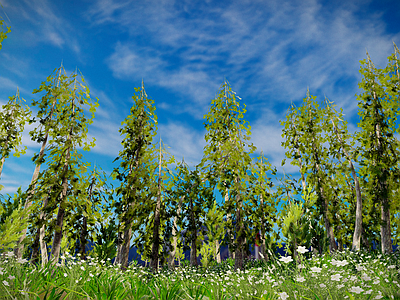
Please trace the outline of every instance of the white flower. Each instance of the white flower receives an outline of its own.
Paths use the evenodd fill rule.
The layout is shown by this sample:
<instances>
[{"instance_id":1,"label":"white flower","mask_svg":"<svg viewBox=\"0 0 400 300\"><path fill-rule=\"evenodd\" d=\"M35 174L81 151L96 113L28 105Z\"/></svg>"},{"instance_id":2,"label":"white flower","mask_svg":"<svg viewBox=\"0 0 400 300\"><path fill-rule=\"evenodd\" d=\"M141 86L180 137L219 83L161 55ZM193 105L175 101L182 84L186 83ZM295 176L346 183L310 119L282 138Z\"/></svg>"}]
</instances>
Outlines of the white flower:
<instances>
[{"instance_id":1,"label":"white flower","mask_svg":"<svg viewBox=\"0 0 400 300\"><path fill-rule=\"evenodd\" d=\"M287 256L289 257L281 257L279 260L283 262L288 263L294 260L290 257L292 256Z\"/></svg>"},{"instance_id":2,"label":"white flower","mask_svg":"<svg viewBox=\"0 0 400 300\"><path fill-rule=\"evenodd\" d=\"M305 280L305 278L303 277L299 277L295 280L299 282L304 282Z\"/></svg>"},{"instance_id":3,"label":"white flower","mask_svg":"<svg viewBox=\"0 0 400 300\"><path fill-rule=\"evenodd\" d=\"M339 274L336 274L331 276L331 280L340 281L340 278L343 277Z\"/></svg>"},{"instance_id":4,"label":"white flower","mask_svg":"<svg viewBox=\"0 0 400 300\"><path fill-rule=\"evenodd\" d=\"M313 267L312 266L311 271L314 272L319 273L322 269L323 268Z\"/></svg>"},{"instance_id":5,"label":"white flower","mask_svg":"<svg viewBox=\"0 0 400 300\"><path fill-rule=\"evenodd\" d=\"M348 291L353 292L358 294L364 291L362 288L358 287L353 287Z\"/></svg>"},{"instance_id":6,"label":"white flower","mask_svg":"<svg viewBox=\"0 0 400 300\"><path fill-rule=\"evenodd\" d=\"M298 246L297 251L298 252L302 254L305 254L303 253L310 251L303 246Z\"/></svg>"},{"instance_id":7,"label":"white flower","mask_svg":"<svg viewBox=\"0 0 400 300\"><path fill-rule=\"evenodd\" d=\"M278 293L280 297L280 299L285 300L289 298L288 294L285 292L281 292L283 293Z\"/></svg>"}]
</instances>

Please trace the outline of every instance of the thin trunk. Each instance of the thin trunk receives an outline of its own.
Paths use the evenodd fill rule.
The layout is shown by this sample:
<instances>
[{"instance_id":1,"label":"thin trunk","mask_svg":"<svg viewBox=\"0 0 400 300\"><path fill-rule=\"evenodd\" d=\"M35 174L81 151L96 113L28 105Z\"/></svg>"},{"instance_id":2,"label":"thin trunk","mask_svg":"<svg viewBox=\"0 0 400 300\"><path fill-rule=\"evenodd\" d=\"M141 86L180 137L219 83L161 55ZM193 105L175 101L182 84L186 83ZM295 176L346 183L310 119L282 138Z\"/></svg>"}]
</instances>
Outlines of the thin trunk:
<instances>
[{"instance_id":1,"label":"thin trunk","mask_svg":"<svg viewBox=\"0 0 400 300\"><path fill-rule=\"evenodd\" d=\"M190 262L191 266L194 267L198 266L197 261L197 249L196 245L197 237L197 230L196 226L194 226L194 230L191 236L191 243ZM190 201L190 207L191 205L190 213L190 217L192 225L195 225L195 220L193 210L193 202L191 198Z\"/></svg>"},{"instance_id":2,"label":"thin trunk","mask_svg":"<svg viewBox=\"0 0 400 300\"><path fill-rule=\"evenodd\" d=\"M227 232L228 238L231 243L233 243L234 239L234 235L232 234L230 229L228 227ZM229 247L228 248L228 257L234 259L235 259L235 251L230 252ZM228 190L226 187L225 199L225 203L227 203L229 201L229 197ZM227 215L227 222L229 222L231 215L229 212ZM229 242L228 243L229 245Z\"/></svg>"},{"instance_id":3,"label":"thin trunk","mask_svg":"<svg viewBox=\"0 0 400 300\"><path fill-rule=\"evenodd\" d=\"M243 250L244 238L244 225L242 221L241 208L242 210L242 204L239 193L236 196L236 203L239 203L238 207L236 211L236 227L237 239L237 244L236 244L238 249L235 254L235 270L239 270L237 269L243 270L244 268L243 256L244 256ZM235 180L236 184L238 184L239 180L237 177Z\"/></svg>"},{"instance_id":4,"label":"thin trunk","mask_svg":"<svg viewBox=\"0 0 400 300\"><path fill-rule=\"evenodd\" d=\"M177 226L176 221L177 223L177 217L179 217L180 216L181 208L184 197L185 196L181 196L177 212L177 216L174 217L174 221L172 230L173 240L173 248L171 252L170 250L169 257L169 269L172 270L175 268L175 258L177 247L177 238L178 240L177 233Z\"/></svg>"},{"instance_id":5,"label":"thin trunk","mask_svg":"<svg viewBox=\"0 0 400 300\"><path fill-rule=\"evenodd\" d=\"M5 159L4 155L1 160L0 172L0 176L1 178L2 170L4 165ZM5 144L5 148L6 148L8 144L8 139Z\"/></svg>"},{"instance_id":6,"label":"thin trunk","mask_svg":"<svg viewBox=\"0 0 400 300\"><path fill-rule=\"evenodd\" d=\"M128 264L129 254L130 244L130 240L132 236L132 233L131 222L129 222L123 233L123 241L120 249L119 258L118 264L121 264L121 269L122 271L126 271Z\"/></svg>"},{"instance_id":7,"label":"thin trunk","mask_svg":"<svg viewBox=\"0 0 400 300\"><path fill-rule=\"evenodd\" d=\"M161 146L161 139L160 141L160 146L159 167L158 188L158 192L156 208L154 217L153 234L153 242L152 253L151 257L150 266L153 270L153 272L158 271L158 263L159 255L158 255L160 240L159 232L160 222L161 197L161 163L162 159Z\"/></svg>"},{"instance_id":8,"label":"thin trunk","mask_svg":"<svg viewBox=\"0 0 400 300\"><path fill-rule=\"evenodd\" d=\"M264 224L264 220L262 218L261 226L260 245L261 243L260 251L266 262L270 260L269 259L266 254L266 249L265 234L266 232ZM263 196L261 195L260 197L261 207L264 207Z\"/></svg>"},{"instance_id":9,"label":"thin trunk","mask_svg":"<svg viewBox=\"0 0 400 300\"><path fill-rule=\"evenodd\" d=\"M80 238L80 249L81 259L86 260L86 254L87 234L87 217L85 216L83 217L83 221L82 228ZM89 196L88 194L89 200L91 200L93 191L93 188L95 180L95 169L92 176L92 181L89 190ZM86 210L86 206L84 206L85 211Z\"/></svg>"},{"instance_id":10,"label":"thin trunk","mask_svg":"<svg viewBox=\"0 0 400 300\"><path fill-rule=\"evenodd\" d=\"M132 220L126 220L125 221L123 233L119 233L120 239L120 244L118 244L117 253L117 257L114 264L120 264L122 272L127 270L129 257L130 242L132 235ZM140 143L136 151L136 154L134 154L134 160L137 169L139 166L139 152L141 147ZM131 160L130 167L128 177L132 174L133 166L133 160ZM133 203L127 203L127 211L129 212L130 209L133 209ZM136 173L133 182L135 183L137 178L137 174ZM134 194L137 190L133 190Z\"/></svg>"},{"instance_id":11,"label":"thin trunk","mask_svg":"<svg viewBox=\"0 0 400 300\"><path fill-rule=\"evenodd\" d=\"M39 245L40 247L42 262L42 266L43 268L46 263L47 265L48 259L47 246L44 240L45 232L45 225L43 224L38 230ZM52 187L50 187L49 189L49 193L44 199L42 211L41 211L39 216L39 220L43 220L44 216L44 210L47 206L48 202L48 199L52 189Z\"/></svg>"},{"instance_id":12,"label":"thin trunk","mask_svg":"<svg viewBox=\"0 0 400 300\"><path fill-rule=\"evenodd\" d=\"M82 260L86 260L86 246L87 242L86 238L87 234L87 217L84 216L83 221L81 233L80 238L80 249L81 257L80 257Z\"/></svg>"},{"instance_id":13,"label":"thin trunk","mask_svg":"<svg viewBox=\"0 0 400 300\"><path fill-rule=\"evenodd\" d=\"M391 238L390 217L390 205L388 197L384 198L381 198L381 227L380 229L381 237L381 250L383 254L389 254L393 253ZM375 129L377 137L378 157L382 157L384 155L382 146L380 141L381 137L380 128L379 124L375 124ZM380 197L383 195L381 194L388 195L388 188L387 181L380 178L378 178L378 186ZM374 101L376 102L378 101L376 93L374 88L375 82L373 81L372 89ZM381 170L381 174L387 172L387 170ZM371 70L371 64L370 66L370 72Z\"/></svg>"},{"instance_id":14,"label":"thin trunk","mask_svg":"<svg viewBox=\"0 0 400 300\"><path fill-rule=\"evenodd\" d=\"M123 234L122 232L118 232L117 241L117 251L115 259L113 265L116 265L120 263L121 259L122 248L123 240Z\"/></svg>"},{"instance_id":15,"label":"thin trunk","mask_svg":"<svg viewBox=\"0 0 400 300\"><path fill-rule=\"evenodd\" d=\"M306 190L306 182L305 177L303 172L301 172L302 164L302 160L300 156L300 150L301 149L297 148L297 151L299 158L298 157L300 170L301 175L302 185L303 192L307 191ZM310 230L313 230L313 228L311 224L309 213L309 209L307 207L305 212L307 217L307 218L309 222L309 226ZM315 254L316 254L317 250L315 249L311 246L311 252ZM296 135L296 139L297 141L297 137Z\"/></svg>"},{"instance_id":16,"label":"thin trunk","mask_svg":"<svg viewBox=\"0 0 400 300\"><path fill-rule=\"evenodd\" d=\"M381 237L381 250L383 254L389 254L393 253L391 238L390 217L390 207L389 198L387 197L383 198L381 195L381 225L380 229ZM378 186L380 194L388 195L388 188L387 181L379 178L378 181ZM380 142L380 135L379 124L377 124L376 129L378 141L378 150L382 156L383 155L382 150L382 146ZM383 174L387 170L383 170ZM374 93L374 97L376 97L375 92Z\"/></svg>"},{"instance_id":17,"label":"thin trunk","mask_svg":"<svg viewBox=\"0 0 400 300\"><path fill-rule=\"evenodd\" d=\"M61 243L62 237L63 221L65 213L65 209L66 199L68 187L68 178L67 174L69 165L71 147L73 147L72 140L72 133L74 120L75 108L75 102L74 104L75 99L73 99L72 104L72 111L71 126L67 142L70 145L68 146L65 161L62 173L62 183L63 189L61 194L61 198L58 211L55 230L53 241L51 254L52 260L54 264L58 263L59 258L60 254ZM55 268L53 272L54 275Z\"/></svg>"},{"instance_id":18,"label":"thin trunk","mask_svg":"<svg viewBox=\"0 0 400 300\"><path fill-rule=\"evenodd\" d=\"M354 235L353 233L352 251L360 251L360 243L362 228L362 200L361 191L358 178L350 156L344 147L342 147L344 153L349 163L352 174L354 181L356 193L356 217ZM331 120L337 137L341 143L341 145L345 145L341 137L338 133L338 131L332 118Z\"/></svg>"},{"instance_id":19,"label":"thin trunk","mask_svg":"<svg viewBox=\"0 0 400 300\"><path fill-rule=\"evenodd\" d=\"M327 199L325 195L320 176L318 175L317 179L320 189L320 195L322 199L322 205L324 221L325 227L329 241L329 250L332 255L333 251L337 251L337 246L336 244L332 226L329 220L328 215L328 203ZM320 167L318 163L319 159L317 154L315 154L317 163L316 162L316 166L319 175Z\"/></svg>"},{"instance_id":20,"label":"thin trunk","mask_svg":"<svg viewBox=\"0 0 400 300\"><path fill-rule=\"evenodd\" d=\"M215 257L213 258L218 262L216 263L221 263L220 245L218 240L216 240L215 243L215 253L217 253Z\"/></svg>"}]
</instances>

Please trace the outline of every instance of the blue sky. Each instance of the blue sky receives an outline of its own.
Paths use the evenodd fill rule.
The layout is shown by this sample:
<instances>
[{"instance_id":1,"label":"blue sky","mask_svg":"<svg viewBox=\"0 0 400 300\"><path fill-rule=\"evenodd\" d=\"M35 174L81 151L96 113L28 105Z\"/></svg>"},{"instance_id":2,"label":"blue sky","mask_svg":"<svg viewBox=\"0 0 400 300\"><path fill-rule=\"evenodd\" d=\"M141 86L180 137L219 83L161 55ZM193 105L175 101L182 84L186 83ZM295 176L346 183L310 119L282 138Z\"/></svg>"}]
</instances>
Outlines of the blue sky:
<instances>
[{"instance_id":1,"label":"blue sky","mask_svg":"<svg viewBox=\"0 0 400 300\"><path fill-rule=\"evenodd\" d=\"M77 67L82 73L89 86L92 98L98 97L100 105L95 115L94 123L89 126L89 138L96 137L96 146L89 152L82 152L86 160L101 166L108 176L119 163L111 163L122 149L122 138L118 131L122 122L130 112L135 87L139 87L143 78L147 95L155 101L159 132L154 139L155 144L161 138L178 162L184 157L191 169L202 160L206 133L203 116L207 113L225 76L233 89L246 105L247 113L243 116L251 125L251 142L258 148L252 157L256 158L262 151L272 165L278 168L277 178L272 177L275 184L284 174L280 163L285 157L280 120L284 120L291 101L300 107L308 86L312 95L318 96L317 101L323 101L325 95L337 105L337 111L343 108L349 132L355 134L359 120L356 93L360 92L357 85L361 78L359 61L366 58L367 49L375 66L386 67L387 57L393 53L393 41L400 47L400 1L315 1L311 0L291 1L160 1L121 1L105 0L91 1L1 0L0 14L12 29L0 52L0 104L4 105L18 88L35 116L38 109L30 105L32 99L39 100L39 95L32 93L62 62L69 75ZM6 160L1 178L2 194L13 194L20 185L24 191L30 183L34 169L31 159L40 149L40 145L31 140L28 132L36 127L35 123L25 127L22 139L23 146L27 146L26 155L16 158L11 156ZM300 176L298 167L291 166L289 159L283 168L297 180ZM222 197L216 192L218 204L222 204ZM109 178L115 187L120 183Z\"/></svg>"}]
</instances>

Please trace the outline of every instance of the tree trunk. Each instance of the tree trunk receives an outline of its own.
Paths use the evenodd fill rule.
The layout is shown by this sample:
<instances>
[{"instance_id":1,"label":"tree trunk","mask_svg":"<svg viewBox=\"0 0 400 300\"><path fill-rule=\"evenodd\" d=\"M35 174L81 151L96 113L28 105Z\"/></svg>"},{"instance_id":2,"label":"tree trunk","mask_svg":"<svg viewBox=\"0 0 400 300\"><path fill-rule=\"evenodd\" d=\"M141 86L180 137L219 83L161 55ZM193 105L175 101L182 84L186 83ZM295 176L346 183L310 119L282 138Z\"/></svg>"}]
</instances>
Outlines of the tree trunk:
<instances>
[{"instance_id":1,"label":"tree trunk","mask_svg":"<svg viewBox=\"0 0 400 300\"><path fill-rule=\"evenodd\" d=\"M42 227L37 228L37 232L36 234L34 243L32 247L32 252L31 259L32 263L38 264L39 260L39 249L41 249L43 241L44 235L44 225L40 226ZM49 190L48 194L45 198L43 204L42 210L40 213L39 217L39 221L43 220L44 214L44 210L47 205L48 201L48 196L51 192L52 187L50 187ZM45 263L47 263L47 248L44 244L45 253L46 253ZM41 228L43 228L43 237L40 239ZM42 256L42 260L43 262L43 258Z\"/></svg>"},{"instance_id":2,"label":"tree trunk","mask_svg":"<svg viewBox=\"0 0 400 300\"><path fill-rule=\"evenodd\" d=\"M5 157L2 157L1 161L0 172L0 177L1 175L4 164L5 160ZM5 149L7 147L8 141L8 139L5 144Z\"/></svg>"},{"instance_id":3,"label":"tree trunk","mask_svg":"<svg viewBox=\"0 0 400 300\"><path fill-rule=\"evenodd\" d=\"M381 248L382 254L392 254L393 252L391 239L390 216L390 205L388 196L385 198L381 198L381 226L380 230L381 236ZM388 186L387 181L379 178L378 181L378 187L381 194L385 195L389 195ZM380 142L380 133L379 124L376 125L376 130L378 142L378 150L382 156L383 155L382 146ZM387 170L382 170L382 174L387 172ZM375 91L374 93L374 98L376 98Z\"/></svg>"},{"instance_id":4,"label":"tree trunk","mask_svg":"<svg viewBox=\"0 0 400 300\"><path fill-rule=\"evenodd\" d=\"M80 247L81 259L86 260L86 254L87 234L87 217L85 216L83 217L83 221L82 228L80 238ZM91 200L93 191L93 187L95 182L95 178L94 173L95 175L95 169L92 176L92 182L89 189L89 193L88 197L90 201ZM85 212L86 210L86 206L84 206Z\"/></svg>"},{"instance_id":5,"label":"tree trunk","mask_svg":"<svg viewBox=\"0 0 400 300\"><path fill-rule=\"evenodd\" d=\"M123 228L123 232L121 235L119 232L120 239L121 244L118 244L117 251L117 257L114 264L120 264L122 272L127 270L129 258L130 242L132 235L132 224L133 220L125 218L124 223L125 227ZM128 177L132 174L133 166L133 159L137 168L139 168L139 152L143 143L139 143L136 152L133 157L130 163ZM133 209L133 203L127 203L127 211L129 212L130 209ZM136 182L137 174L135 174L133 182ZM136 193L136 190L134 188L133 193Z\"/></svg>"},{"instance_id":6,"label":"tree trunk","mask_svg":"<svg viewBox=\"0 0 400 300\"><path fill-rule=\"evenodd\" d=\"M132 236L132 226L131 228L132 223L130 221L125 228L124 232L123 233L123 239L122 244L120 248L119 260L116 264L121 264L121 269L122 271L126 271L128 264L130 245L130 240Z\"/></svg>"},{"instance_id":7,"label":"tree trunk","mask_svg":"<svg viewBox=\"0 0 400 300\"><path fill-rule=\"evenodd\" d=\"M324 194L324 189L323 189L320 176L318 174L318 181L320 189L320 195L322 199L322 204L324 221L325 227L329 241L329 250L332 255L333 251L337 251L337 247L333 231L333 227L332 227L328 217L328 203L327 199ZM319 165L317 162L316 167L319 172ZM318 156L316 154L317 158L318 160Z\"/></svg>"},{"instance_id":8,"label":"tree trunk","mask_svg":"<svg viewBox=\"0 0 400 300\"><path fill-rule=\"evenodd\" d=\"M218 254L213 258L218 262L216 263L221 263L220 245L218 240L216 240L215 243L215 252Z\"/></svg>"},{"instance_id":9,"label":"tree trunk","mask_svg":"<svg viewBox=\"0 0 400 300\"><path fill-rule=\"evenodd\" d=\"M381 211L381 220L383 224L380 229L381 235L381 250L383 254L392 254L393 252L392 244L391 239L390 217L390 211L389 206L388 199L384 199L382 200ZM387 205L387 208L384 207Z\"/></svg>"},{"instance_id":10,"label":"tree trunk","mask_svg":"<svg viewBox=\"0 0 400 300\"><path fill-rule=\"evenodd\" d=\"M237 244L237 249L238 249L235 254L235 270L239 270L237 269L244 270L243 254L244 235L244 225L242 221L242 217L241 213L242 205L241 198L239 194L237 194L236 197L236 203L238 203L238 207L236 211L236 222ZM236 184L238 184L239 180L239 178L235 178Z\"/></svg>"},{"instance_id":11,"label":"tree trunk","mask_svg":"<svg viewBox=\"0 0 400 300\"><path fill-rule=\"evenodd\" d=\"M198 266L197 259L197 249L196 247L197 233L195 230L194 233L192 235L191 247L190 258L190 263L192 267L194 267Z\"/></svg>"},{"instance_id":12,"label":"tree trunk","mask_svg":"<svg viewBox=\"0 0 400 300\"><path fill-rule=\"evenodd\" d=\"M297 148L297 153L299 157L299 159L298 157L300 171L302 184L303 192L307 191L306 190L306 182L304 174L301 170L302 168L302 162L300 150L297 146ZM316 249L314 249L311 245L311 252L316 253ZM308 215L308 207L306 210L306 213L307 215L309 221L310 219ZM296 135L295 141L296 145L297 145L297 141L298 137ZM309 224L310 229L312 230L311 221Z\"/></svg>"},{"instance_id":13,"label":"tree trunk","mask_svg":"<svg viewBox=\"0 0 400 300\"><path fill-rule=\"evenodd\" d=\"M161 141L160 144L160 152L159 167L158 188L158 192L157 201L154 219L153 234L153 244L150 265L154 272L159 270L158 269L158 261L159 257L158 255L160 240L159 234L160 220L161 198L161 163L162 159L161 148Z\"/></svg>"},{"instance_id":14,"label":"tree trunk","mask_svg":"<svg viewBox=\"0 0 400 300\"><path fill-rule=\"evenodd\" d=\"M86 247L87 239L86 241L87 231L87 218L88 217L84 216L83 221L81 233L80 238L80 248L81 258L82 260L86 260Z\"/></svg>"},{"instance_id":15,"label":"tree trunk","mask_svg":"<svg viewBox=\"0 0 400 300\"><path fill-rule=\"evenodd\" d=\"M33 264L38 265L39 261L39 238L40 230L39 228L36 232L35 238L34 242L32 246L32 252L30 262Z\"/></svg>"},{"instance_id":16,"label":"tree trunk","mask_svg":"<svg viewBox=\"0 0 400 300\"><path fill-rule=\"evenodd\" d=\"M177 233L177 223L176 225L177 220L177 216L175 216L172 230L173 240L173 248L171 252L170 250L169 257L169 269L172 270L175 268L175 258L177 247L177 238L178 240ZM178 207L177 214L179 217L181 210L181 208L184 196L181 196Z\"/></svg>"},{"instance_id":17,"label":"tree trunk","mask_svg":"<svg viewBox=\"0 0 400 300\"><path fill-rule=\"evenodd\" d=\"M122 232L118 232L117 243L117 251L115 259L113 265L117 265L120 264L121 260L122 246L124 240Z\"/></svg>"},{"instance_id":18,"label":"tree trunk","mask_svg":"<svg viewBox=\"0 0 400 300\"><path fill-rule=\"evenodd\" d=\"M191 243L190 262L191 266L194 267L198 266L197 259L197 249L196 245L197 237L197 228L194 227L194 230L191 235ZM193 202L191 198L190 200L190 204L191 208L190 211L190 215L191 223L194 224L195 224L195 220L193 210Z\"/></svg>"},{"instance_id":19,"label":"tree trunk","mask_svg":"<svg viewBox=\"0 0 400 300\"><path fill-rule=\"evenodd\" d=\"M232 234L230 229L228 227L227 232L228 238L233 244L234 238L233 234ZM235 259L235 251L231 252L229 249L229 245L228 247L228 257L234 259ZM227 189L226 187L225 199L225 203L229 201L228 187ZM229 212L227 215L227 223L230 219L231 215Z\"/></svg>"},{"instance_id":20,"label":"tree trunk","mask_svg":"<svg viewBox=\"0 0 400 300\"><path fill-rule=\"evenodd\" d=\"M362 200L360 187L357 175L356 174L355 169L352 163L351 158L347 151L346 151L345 147L342 147L344 153L349 163L350 168L351 170L354 181L356 193L356 217L354 235L353 233L352 251L360 251L360 243L362 228ZM337 130L334 122L333 119L331 119L336 135L341 143L343 145L345 144L344 143Z\"/></svg>"},{"instance_id":21,"label":"tree trunk","mask_svg":"<svg viewBox=\"0 0 400 300\"><path fill-rule=\"evenodd\" d=\"M51 254L52 260L54 264L58 263L60 251L62 236L63 219L65 214L65 209L66 201L68 186L68 178L67 174L69 165L70 153L71 147L73 147L72 138L73 127L75 110L74 100L73 98L72 105L72 111L71 126L67 142L70 145L68 146L64 165L61 178L62 178L62 183L63 189L61 195L61 199L58 211L55 230L53 241ZM54 267L52 274L56 271Z\"/></svg>"}]
</instances>

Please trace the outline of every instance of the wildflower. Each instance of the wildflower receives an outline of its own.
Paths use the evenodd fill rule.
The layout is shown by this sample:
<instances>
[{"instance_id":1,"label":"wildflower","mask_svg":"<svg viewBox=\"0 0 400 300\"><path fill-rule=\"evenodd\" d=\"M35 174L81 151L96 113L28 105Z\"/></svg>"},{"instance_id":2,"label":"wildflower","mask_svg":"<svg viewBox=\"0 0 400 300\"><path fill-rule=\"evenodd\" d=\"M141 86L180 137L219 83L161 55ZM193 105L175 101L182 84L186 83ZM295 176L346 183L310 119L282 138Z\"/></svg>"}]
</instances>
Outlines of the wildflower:
<instances>
[{"instance_id":1,"label":"wildflower","mask_svg":"<svg viewBox=\"0 0 400 300\"><path fill-rule=\"evenodd\" d=\"M343 277L339 274L336 274L331 276L331 280L340 281L340 278Z\"/></svg>"},{"instance_id":2,"label":"wildflower","mask_svg":"<svg viewBox=\"0 0 400 300\"><path fill-rule=\"evenodd\" d=\"M281 292L283 293L278 293L278 294L280 297L280 299L285 300L289 298L288 294L285 292Z\"/></svg>"},{"instance_id":3,"label":"wildflower","mask_svg":"<svg viewBox=\"0 0 400 300\"><path fill-rule=\"evenodd\" d=\"M287 256L289 257L281 257L279 260L283 262L288 263L294 260L290 257L292 256Z\"/></svg>"},{"instance_id":4,"label":"wildflower","mask_svg":"<svg viewBox=\"0 0 400 300\"><path fill-rule=\"evenodd\" d=\"M297 251L298 252L302 254L305 254L303 253L310 251L303 246L298 246Z\"/></svg>"},{"instance_id":5,"label":"wildflower","mask_svg":"<svg viewBox=\"0 0 400 300\"><path fill-rule=\"evenodd\" d=\"M304 282L305 280L305 278L303 277L299 277L295 280L299 282Z\"/></svg>"},{"instance_id":6,"label":"wildflower","mask_svg":"<svg viewBox=\"0 0 400 300\"><path fill-rule=\"evenodd\" d=\"M313 267L311 269L312 272L320 273L322 269L323 268Z\"/></svg>"},{"instance_id":7,"label":"wildflower","mask_svg":"<svg viewBox=\"0 0 400 300\"><path fill-rule=\"evenodd\" d=\"M353 287L348 291L353 292L359 294L360 293L364 291L364 290L359 287Z\"/></svg>"}]
</instances>

